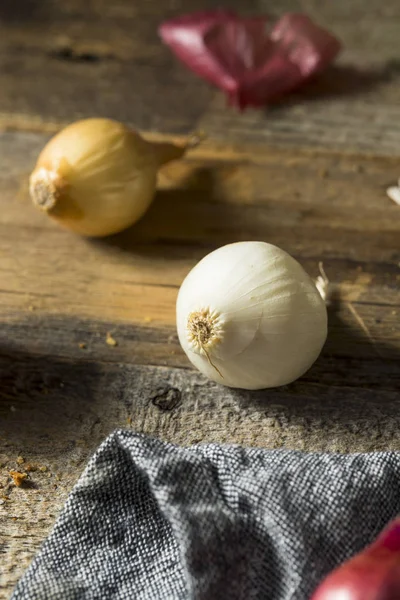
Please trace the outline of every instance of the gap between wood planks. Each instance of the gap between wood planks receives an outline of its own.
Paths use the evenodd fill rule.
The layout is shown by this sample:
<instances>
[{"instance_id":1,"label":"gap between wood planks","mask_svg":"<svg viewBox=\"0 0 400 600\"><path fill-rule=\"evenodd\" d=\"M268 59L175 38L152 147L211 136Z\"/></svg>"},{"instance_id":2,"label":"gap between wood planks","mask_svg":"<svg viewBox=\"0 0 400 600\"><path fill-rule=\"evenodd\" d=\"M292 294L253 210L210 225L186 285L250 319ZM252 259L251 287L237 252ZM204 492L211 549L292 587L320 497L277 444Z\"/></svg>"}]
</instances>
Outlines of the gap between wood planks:
<instances>
[{"instance_id":1,"label":"gap between wood planks","mask_svg":"<svg viewBox=\"0 0 400 600\"><path fill-rule=\"evenodd\" d=\"M196 147L188 152L188 156L219 160L225 162L249 161L255 165L264 163L266 159L265 155L272 154L293 156L294 147L286 147L276 146L273 142L257 143L250 143L246 141L229 141L225 142L219 138L214 140L212 134L201 130L204 140ZM44 119L38 116L0 112L0 131L12 131L24 133L55 134L63 128L74 121L84 117L62 121ZM367 151L360 152L350 148L342 150L304 146L295 146L296 153L308 158L319 157L343 158L367 161L372 160L395 166L399 165L399 157L377 154ZM166 141L178 143L185 143L192 132L188 131L188 135L180 135L163 133L156 131L138 129L139 133L150 141ZM127 122L125 125L134 127L134 124Z\"/></svg>"}]
</instances>

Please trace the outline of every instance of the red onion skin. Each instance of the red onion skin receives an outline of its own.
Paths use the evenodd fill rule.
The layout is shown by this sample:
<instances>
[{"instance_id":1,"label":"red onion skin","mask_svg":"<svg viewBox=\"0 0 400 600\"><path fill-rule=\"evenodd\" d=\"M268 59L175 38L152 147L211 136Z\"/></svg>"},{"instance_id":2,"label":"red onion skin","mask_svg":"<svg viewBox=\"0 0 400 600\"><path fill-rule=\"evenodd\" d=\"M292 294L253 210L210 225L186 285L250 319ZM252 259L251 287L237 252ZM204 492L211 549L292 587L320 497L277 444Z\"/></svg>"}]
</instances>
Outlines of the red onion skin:
<instances>
[{"instance_id":1,"label":"red onion skin","mask_svg":"<svg viewBox=\"0 0 400 600\"><path fill-rule=\"evenodd\" d=\"M179 59L198 75L225 91L229 103L242 109L249 105L260 106L298 87L308 79L323 70L336 56L340 49L340 44L336 38L327 31L314 24L306 15L289 13L285 15L274 24L269 16L262 16L241 18L231 11L223 10L216 10L189 14L164 22L159 29L159 33L164 42L172 49Z\"/></svg>"},{"instance_id":2,"label":"red onion skin","mask_svg":"<svg viewBox=\"0 0 400 600\"><path fill-rule=\"evenodd\" d=\"M323 582L312 597L312 600L400 600L400 519L395 519L373 543L357 555L333 571Z\"/></svg>"},{"instance_id":3,"label":"red onion skin","mask_svg":"<svg viewBox=\"0 0 400 600\"><path fill-rule=\"evenodd\" d=\"M230 11L221 10L217 11L206 11L184 16L164 22L159 28L159 33L163 41L172 48L177 57L192 70L212 83L227 90L235 88L235 83L233 79L207 50L204 41L204 36L213 28L230 21L235 15Z\"/></svg>"}]
</instances>

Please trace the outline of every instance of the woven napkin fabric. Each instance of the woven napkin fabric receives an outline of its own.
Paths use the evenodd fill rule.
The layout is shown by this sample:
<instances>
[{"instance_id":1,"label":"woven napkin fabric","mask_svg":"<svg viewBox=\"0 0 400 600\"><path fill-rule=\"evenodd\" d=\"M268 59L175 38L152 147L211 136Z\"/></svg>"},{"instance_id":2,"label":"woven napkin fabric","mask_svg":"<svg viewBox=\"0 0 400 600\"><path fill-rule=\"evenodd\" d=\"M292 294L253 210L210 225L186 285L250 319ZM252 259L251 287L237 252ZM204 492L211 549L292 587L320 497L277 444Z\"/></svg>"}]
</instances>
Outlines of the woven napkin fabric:
<instances>
[{"instance_id":1,"label":"woven napkin fabric","mask_svg":"<svg viewBox=\"0 0 400 600\"><path fill-rule=\"evenodd\" d=\"M307 600L323 576L372 540L385 525L400 512L400 453L379 453L350 455L305 453L279 450L246 449L238 446L201 445L183 448L130 432L117 431L100 446L73 490L51 534L14 591L12 600L75 600L79 599L158 600Z\"/></svg>"}]
</instances>

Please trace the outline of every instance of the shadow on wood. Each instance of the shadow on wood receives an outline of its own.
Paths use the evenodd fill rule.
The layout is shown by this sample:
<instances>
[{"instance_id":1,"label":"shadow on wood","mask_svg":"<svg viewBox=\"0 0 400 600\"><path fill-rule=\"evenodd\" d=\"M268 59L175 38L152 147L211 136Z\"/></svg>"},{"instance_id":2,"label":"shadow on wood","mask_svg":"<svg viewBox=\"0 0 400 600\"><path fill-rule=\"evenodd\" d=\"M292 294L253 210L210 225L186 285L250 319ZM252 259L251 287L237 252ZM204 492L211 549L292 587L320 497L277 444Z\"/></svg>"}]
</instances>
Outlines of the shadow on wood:
<instances>
[{"instance_id":1,"label":"shadow on wood","mask_svg":"<svg viewBox=\"0 0 400 600\"><path fill-rule=\"evenodd\" d=\"M169 438L181 422L190 422L189 432L198 430L199 442L210 437L216 441L234 439L239 427L249 431L257 440L268 439L271 417L283 426L277 438L284 447L292 426L297 433L288 442L289 448L315 434L319 436L309 447L327 447L332 430L336 431L336 440L343 440L344 447L357 447L356 432L362 434L364 448L371 432L371 448L380 447L379 432L384 428L384 442L392 448L400 422L400 358L391 345L381 341L369 349L362 331L343 322L335 312L330 315L330 331L327 344L321 356L311 370L293 384L284 387L254 392L228 389L206 380L196 371L170 366L166 368L132 363L131 351L122 343L118 362L110 362L112 354L102 354L94 348L90 359L79 353L68 358L53 355L69 345L77 352L75 344L63 342L60 349L48 347L47 354L29 353L6 347L12 333L5 335L0 354L0 436L18 452L45 456L77 453L81 440L85 440L85 455L93 450L114 428L126 426L128 416L136 414L133 426L137 431L150 432ZM62 339L64 329L76 329L77 325L68 317L58 318L54 328ZM22 322L13 325L15 338L22 345L29 327ZM144 328L142 343L146 345L146 340L164 334ZM158 358L164 364L170 350L167 345ZM89 331L95 327L92 323L86 325ZM301 438L304 427L309 432ZM36 332L41 330L36 321ZM206 413L209 422L204 423Z\"/></svg>"},{"instance_id":2,"label":"shadow on wood","mask_svg":"<svg viewBox=\"0 0 400 600\"><path fill-rule=\"evenodd\" d=\"M377 443L375 428L386 427L386 433L389 437L395 428L400 424L397 419L400 409L400 353L395 346L381 341L375 342L361 329L349 325L343 321L333 307L329 314L329 327L327 343L321 355L311 369L302 377L291 384L275 390L265 390L250 392L234 390L239 404L245 409L251 406L263 411L266 416L270 413L271 399L284 423L295 420L304 421L321 436L323 428L327 430L324 435L329 435L329 426L335 433L349 429L355 431L371 428L371 444ZM370 346L370 357L365 353L366 337ZM363 348L362 355L356 351Z\"/></svg>"},{"instance_id":3,"label":"shadow on wood","mask_svg":"<svg viewBox=\"0 0 400 600\"><path fill-rule=\"evenodd\" d=\"M220 245L238 240L238 223L232 224L232 234L229 233L229 222L232 218L232 208L220 201L220 192L217 188L215 172L212 167L203 167L195 170L179 189L164 189L158 191L151 207L142 219L130 228L116 235L92 241L93 244L113 246L135 254L139 253L138 247L139 243L141 247L140 253L145 252L146 242L150 245L149 252L153 256L158 253L165 255L165 245L170 244L176 250L180 245L206 248L205 254ZM221 235L221 241L217 244L208 241L215 238L216 233ZM228 222L228 230L222 230L220 222ZM180 258L179 252L173 252L172 257ZM229 220L227 216L229 210Z\"/></svg>"},{"instance_id":4,"label":"shadow on wood","mask_svg":"<svg viewBox=\"0 0 400 600\"><path fill-rule=\"evenodd\" d=\"M0 21L4 21L5 23L16 24L27 23L37 20L42 20L45 13L43 10L42 2L39 0L19 0L19 2L12 2L10 1L0 2Z\"/></svg>"},{"instance_id":5,"label":"shadow on wood","mask_svg":"<svg viewBox=\"0 0 400 600\"><path fill-rule=\"evenodd\" d=\"M95 363L79 361L74 362L60 358L11 352L3 347L0 352L0 437L19 448L22 453L26 449L36 452L40 451L40 447L46 448L54 442L54 449L71 450L80 437L85 437L90 430L95 431L98 420L95 406L100 397L98 392L101 387L100 369Z\"/></svg>"},{"instance_id":6,"label":"shadow on wood","mask_svg":"<svg viewBox=\"0 0 400 600\"><path fill-rule=\"evenodd\" d=\"M391 80L400 75L400 61L394 59L389 61L380 68L360 69L351 65L333 65L321 74L311 80L303 87L297 91L284 96L275 103L267 107L267 116L283 107L291 106L300 103L332 99L336 98L356 96L361 95Z\"/></svg>"}]
</instances>

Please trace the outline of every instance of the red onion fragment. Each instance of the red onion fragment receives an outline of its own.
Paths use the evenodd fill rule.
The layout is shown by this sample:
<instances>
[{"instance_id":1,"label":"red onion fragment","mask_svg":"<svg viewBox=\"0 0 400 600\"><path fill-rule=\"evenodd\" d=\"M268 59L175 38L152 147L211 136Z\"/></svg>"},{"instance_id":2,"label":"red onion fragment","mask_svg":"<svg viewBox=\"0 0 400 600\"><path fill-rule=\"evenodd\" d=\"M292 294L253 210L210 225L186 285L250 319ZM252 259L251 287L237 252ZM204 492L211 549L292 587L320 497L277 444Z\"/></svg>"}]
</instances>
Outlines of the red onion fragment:
<instances>
[{"instance_id":1,"label":"red onion fragment","mask_svg":"<svg viewBox=\"0 0 400 600\"><path fill-rule=\"evenodd\" d=\"M166 21L159 27L159 33L162 39L173 51L179 59L195 73L223 90L227 95L229 103L242 109L248 106L261 106L300 86L311 77L323 71L335 58L341 47L340 42L329 32L313 23L310 18L302 14L288 13L276 22L269 16L240 17L230 10L216 10L194 13Z\"/></svg>"}]
</instances>

